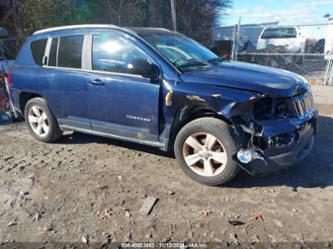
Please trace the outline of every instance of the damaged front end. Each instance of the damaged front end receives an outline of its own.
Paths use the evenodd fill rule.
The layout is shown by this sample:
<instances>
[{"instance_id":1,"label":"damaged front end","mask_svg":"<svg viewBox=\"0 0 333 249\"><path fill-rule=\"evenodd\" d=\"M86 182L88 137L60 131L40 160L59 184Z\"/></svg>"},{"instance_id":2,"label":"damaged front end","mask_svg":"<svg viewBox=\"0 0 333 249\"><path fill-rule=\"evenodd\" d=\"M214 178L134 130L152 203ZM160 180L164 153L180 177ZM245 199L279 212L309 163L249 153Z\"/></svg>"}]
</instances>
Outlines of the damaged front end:
<instances>
[{"instance_id":1,"label":"damaged front end","mask_svg":"<svg viewBox=\"0 0 333 249\"><path fill-rule=\"evenodd\" d=\"M313 147L315 134L317 133L317 120L318 114L314 107L313 99L310 87L299 92L292 97L285 98L281 97L274 97L266 95L261 95L247 103L248 107L248 112L233 118L233 122L235 129L235 133L240 142L240 147L236 157L241 167L252 174L259 174L268 173L296 164L304 159L311 152Z\"/></svg>"}]
</instances>

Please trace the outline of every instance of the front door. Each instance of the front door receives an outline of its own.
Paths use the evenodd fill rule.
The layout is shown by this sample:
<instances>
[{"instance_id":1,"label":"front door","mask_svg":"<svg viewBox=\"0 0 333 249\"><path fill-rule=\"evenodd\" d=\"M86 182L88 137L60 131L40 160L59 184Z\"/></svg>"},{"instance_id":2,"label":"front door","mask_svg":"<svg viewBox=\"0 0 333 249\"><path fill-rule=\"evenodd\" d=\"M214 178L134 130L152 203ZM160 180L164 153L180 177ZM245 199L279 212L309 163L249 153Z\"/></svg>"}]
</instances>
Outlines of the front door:
<instances>
[{"instance_id":1,"label":"front door","mask_svg":"<svg viewBox=\"0 0 333 249\"><path fill-rule=\"evenodd\" d=\"M158 141L158 130L159 98L160 88L159 84L150 82L151 80L140 75L135 70L135 62L144 60L151 61L151 58L142 50L126 35L118 31L105 31L91 35L92 47L91 69L88 76L87 102L93 130L114 135L131 138L149 141Z\"/></svg>"}]
</instances>

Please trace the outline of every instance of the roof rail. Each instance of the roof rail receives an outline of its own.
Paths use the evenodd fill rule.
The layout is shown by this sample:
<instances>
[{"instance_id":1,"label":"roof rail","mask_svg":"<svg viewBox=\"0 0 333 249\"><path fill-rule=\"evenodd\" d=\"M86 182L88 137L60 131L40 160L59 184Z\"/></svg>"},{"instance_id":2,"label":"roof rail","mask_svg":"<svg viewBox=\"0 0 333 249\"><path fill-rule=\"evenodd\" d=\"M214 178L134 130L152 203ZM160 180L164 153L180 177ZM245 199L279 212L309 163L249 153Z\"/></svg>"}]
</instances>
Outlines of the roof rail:
<instances>
[{"instance_id":1,"label":"roof rail","mask_svg":"<svg viewBox=\"0 0 333 249\"><path fill-rule=\"evenodd\" d=\"M128 29L133 30L150 30L163 31L174 32L166 28L156 27L127 27Z\"/></svg>"},{"instance_id":2,"label":"roof rail","mask_svg":"<svg viewBox=\"0 0 333 249\"><path fill-rule=\"evenodd\" d=\"M54 27L40 30L33 33L33 35L35 35L50 32L66 30L74 29L87 28L117 28L119 27L115 25L101 24L88 24L84 25L74 25L66 26Z\"/></svg>"}]
</instances>

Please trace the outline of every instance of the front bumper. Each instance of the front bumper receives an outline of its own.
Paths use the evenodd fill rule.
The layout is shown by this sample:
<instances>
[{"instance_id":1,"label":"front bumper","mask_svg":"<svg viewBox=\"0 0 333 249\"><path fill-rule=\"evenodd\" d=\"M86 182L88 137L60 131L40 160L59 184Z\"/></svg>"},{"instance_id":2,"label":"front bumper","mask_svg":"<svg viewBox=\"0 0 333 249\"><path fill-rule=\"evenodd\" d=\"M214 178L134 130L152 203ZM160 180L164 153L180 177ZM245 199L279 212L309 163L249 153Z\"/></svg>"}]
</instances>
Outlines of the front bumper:
<instances>
[{"instance_id":1,"label":"front bumper","mask_svg":"<svg viewBox=\"0 0 333 249\"><path fill-rule=\"evenodd\" d=\"M282 135L285 134L295 134L294 139L287 144L275 144L269 148L263 151L260 151L260 156L247 164L241 164L240 166L251 174L267 174L296 164L305 159L312 151L316 134L318 129L317 126L318 113L314 110L307 118L300 120L285 120L280 122L266 123L262 124L264 128L263 136L269 137ZM281 133L278 133L279 129Z\"/></svg>"}]
</instances>

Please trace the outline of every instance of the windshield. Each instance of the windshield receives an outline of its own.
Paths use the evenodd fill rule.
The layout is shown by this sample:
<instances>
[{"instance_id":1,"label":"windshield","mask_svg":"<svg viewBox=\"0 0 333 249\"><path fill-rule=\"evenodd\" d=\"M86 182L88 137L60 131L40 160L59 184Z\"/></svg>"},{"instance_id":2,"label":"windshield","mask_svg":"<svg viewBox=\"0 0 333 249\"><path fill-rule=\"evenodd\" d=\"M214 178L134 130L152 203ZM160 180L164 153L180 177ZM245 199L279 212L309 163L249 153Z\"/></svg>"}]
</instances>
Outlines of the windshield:
<instances>
[{"instance_id":1,"label":"windshield","mask_svg":"<svg viewBox=\"0 0 333 249\"><path fill-rule=\"evenodd\" d=\"M261 37L263 39L271 39L288 38L296 38L297 36L297 32L295 28L269 28L264 31Z\"/></svg>"},{"instance_id":2,"label":"windshield","mask_svg":"<svg viewBox=\"0 0 333 249\"><path fill-rule=\"evenodd\" d=\"M181 72L190 71L200 67L206 67L211 63L215 63L222 59L208 49L193 40L186 37L182 35L169 33L147 33L139 35L142 37L156 49L169 61L178 68Z\"/></svg>"}]
</instances>

